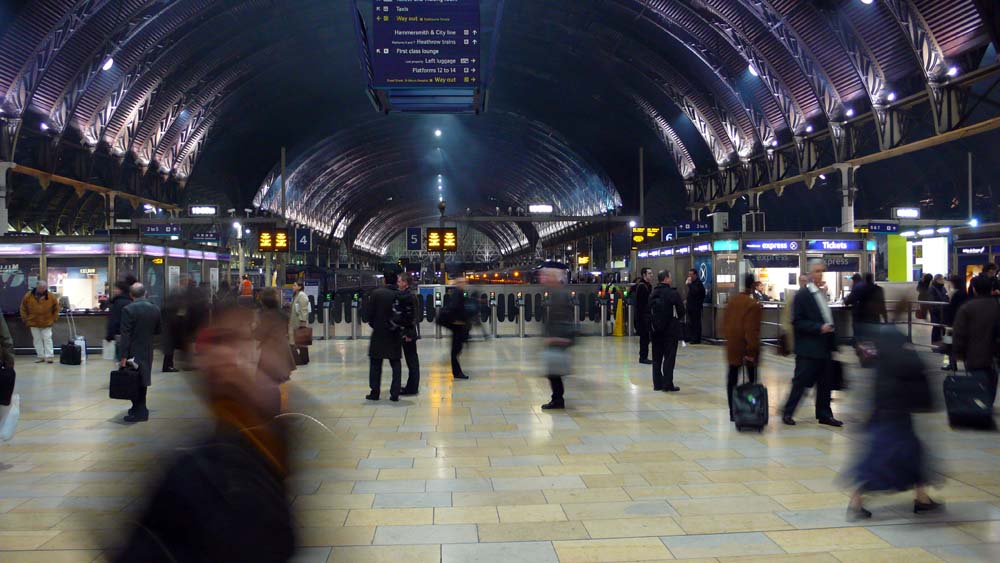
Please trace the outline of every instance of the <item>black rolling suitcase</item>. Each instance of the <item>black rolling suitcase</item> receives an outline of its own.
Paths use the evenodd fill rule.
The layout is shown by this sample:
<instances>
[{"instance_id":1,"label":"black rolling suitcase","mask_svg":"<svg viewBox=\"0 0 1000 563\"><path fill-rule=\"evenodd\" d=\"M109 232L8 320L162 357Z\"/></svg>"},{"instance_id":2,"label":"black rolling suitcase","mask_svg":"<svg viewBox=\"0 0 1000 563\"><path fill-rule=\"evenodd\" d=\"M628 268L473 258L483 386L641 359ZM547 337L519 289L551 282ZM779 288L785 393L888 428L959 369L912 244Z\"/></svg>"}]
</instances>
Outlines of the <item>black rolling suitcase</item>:
<instances>
[{"instance_id":1,"label":"black rolling suitcase","mask_svg":"<svg viewBox=\"0 0 1000 563\"><path fill-rule=\"evenodd\" d=\"M734 423L737 430L750 429L756 429L759 433L768 423L769 413L768 390L763 384L747 382L734 388L732 398Z\"/></svg>"},{"instance_id":2,"label":"black rolling suitcase","mask_svg":"<svg viewBox=\"0 0 1000 563\"><path fill-rule=\"evenodd\" d=\"M60 347L60 364L67 365L81 365L82 361L82 351L80 346L76 344L71 340Z\"/></svg>"},{"instance_id":3,"label":"black rolling suitcase","mask_svg":"<svg viewBox=\"0 0 1000 563\"><path fill-rule=\"evenodd\" d=\"M16 380L16 373L14 369L4 364L0 364L0 406L6 406L10 405Z\"/></svg>"},{"instance_id":4,"label":"black rolling suitcase","mask_svg":"<svg viewBox=\"0 0 1000 563\"><path fill-rule=\"evenodd\" d=\"M978 374L967 374L965 375L951 375L944 378L943 389L949 424L954 427L993 428L994 423L992 413L995 394L992 383L986 376Z\"/></svg>"},{"instance_id":5,"label":"black rolling suitcase","mask_svg":"<svg viewBox=\"0 0 1000 563\"><path fill-rule=\"evenodd\" d=\"M110 375L109 398L113 399L128 400L134 400L138 395L142 380L140 371L127 367L112 371Z\"/></svg>"}]
</instances>

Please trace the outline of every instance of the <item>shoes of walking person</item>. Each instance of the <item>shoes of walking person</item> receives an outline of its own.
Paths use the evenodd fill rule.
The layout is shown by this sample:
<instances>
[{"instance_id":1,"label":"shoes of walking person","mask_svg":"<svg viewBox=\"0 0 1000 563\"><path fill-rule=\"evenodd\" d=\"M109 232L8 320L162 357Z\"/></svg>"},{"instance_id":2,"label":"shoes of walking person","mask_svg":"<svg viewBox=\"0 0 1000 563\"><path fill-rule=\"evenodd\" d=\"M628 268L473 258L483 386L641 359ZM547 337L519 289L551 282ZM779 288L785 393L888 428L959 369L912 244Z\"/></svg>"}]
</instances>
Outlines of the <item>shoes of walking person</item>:
<instances>
[{"instance_id":1,"label":"shoes of walking person","mask_svg":"<svg viewBox=\"0 0 1000 563\"><path fill-rule=\"evenodd\" d=\"M399 395L390 395L390 401L394 402L398 402L399 400Z\"/></svg>"},{"instance_id":2,"label":"shoes of walking person","mask_svg":"<svg viewBox=\"0 0 1000 563\"><path fill-rule=\"evenodd\" d=\"M652 360L646 359L640 359L639 362L641 364L645 364L649 365L653 364Z\"/></svg>"},{"instance_id":3,"label":"shoes of walking person","mask_svg":"<svg viewBox=\"0 0 1000 563\"><path fill-rule=\"evenodd\" d=\"M122 418L126 423L134 423L148 421L149 417L148 414L142 415L133 414L129 414Z\"/></svg>"},{"instance_id":4,"label":"shoes of walking person","mask_svg":"<svg viewBox=\"0 0 1000 563\"><path fill-rule=\"evenodd\" d=\"M400 396L413 396L419 394L417 393L419 392L415 391L404 390L400 392Z\"/></svg>"},{"instance_id":5,"label":"shoes of walking person","mask_svg":"<svg viewBox=\"0 0 1000 563\"><path fill-rule=\"evenodd\" d=\"M680 391L680 388L676 386L667 386L663 388L664 393L665 392L675 392Z\"/></svg>"},{"instance_id":6,"label":"shoes of walking person","mask_svg":"<svg viewBox=\"0 0 1000 563\"><path fill-rule=\"evenodd\" d=\"M564 409L566 405L562 402L550 401L550 402L543 405L541 407L542 410L551 410Z\"/></svg>"},{"instance_id":7,"label":"shoes of walking person","mask_svg":"<svg viewBox=\"0 0 1000 563\"><path fill-rule=\"evenodd\" d=\"M782 421L785 425L789 425L792 426L796 425L796 421L790 416L786 415L782 417Z\"/></svg>"},{"instance_id":8,"label":"shoes of walking person","mask_svg":"<svg viewBox=\"0 0 1000 563\"><path fill-rule=\"evenodd\" d=\"M868 519L872 518L872 513L862 506L857 507L857 508L849 506L846 512L846 517L847 521L851 522Z\"/></svg>"},{"instance_id":9,"label":"shoes of walking person","mask_svg":"<svg viewBox=\"0 0 1000 563\"><path fill-rule=\"evenodd\" d=\"M826 425L834 427L843 427L843 422L834 418L830 417L828 418L822 418L818 420L818 423L822 425Z\"/></svg>"},{"instance_id":10,"label":"shoes of walking person","mask_svg":"<svg viewBox=\"0 0 1000 563\"><path fill-rule=\"evenodd\" d=\"M36 360L35 363L45 363L45 359L40 358Z\"/></svg>"},{"instance_id":11,"label":"shoes of walking person","mask_svg":"<svg viewBox=\"0 0 1000 563\"><path fill-rule=\"evenodd\" d=\"M469 379L469 376L468 375L463 373L463 374L456 375L455 374L454 379L461 379L465 380Z\"/></svg>"},{"instance_id":12,"label":"shoes of walking person","mask_svg":"<svg viewBox=\"0 0 1000 563\"><path fill-rule=\"evenodd\" d=\"M378 401L379 399L379 395L377 394L371 393L365 396L366 399L372 401Z\"/></svg>"},{"instance_id":13,"label":"shoes of walking person","mask_svg":"<svg viewBox=\"0 0 1000 563\"><path fill-rule=\"evenodd\" d=\"M914 500L914 513L917 514L940 511L944 509L944 504L935 502L933 500L929 499L930 502L926 503L922 503L918 501Z\"/></svg>"},{"instance_id":14,"label":"shoes of walking person","mask_svg":"<svg viewBox=\"0 0 1000 563\"><path fill-rule=\"evenodd\" d=\"M729 415L729 420L732 422L736 421L735 420L734 415L732 414Z\"/></svg>"},{"instance_id":15,"label":"shoes of walking person","mask_svg":"<svg viewBox=\"0 0 1000 563\"><path fill-rule=\"evenodd\" d=\"M46 363L53 364L54 362L55 361L51 358L50 358L46 360Z\"/></svg>"},{"instance_id":16,"label":"shoes of walking person","mask_svg":"<svg viewBox=\"0 0 1000 563\"><path fill-rule=\"evenodd\" d=\"M180 371L176 368L172 367L168 368L165 368L161 371L164 373L171 373L178 372Z\"/></svg>"}]
</instances>

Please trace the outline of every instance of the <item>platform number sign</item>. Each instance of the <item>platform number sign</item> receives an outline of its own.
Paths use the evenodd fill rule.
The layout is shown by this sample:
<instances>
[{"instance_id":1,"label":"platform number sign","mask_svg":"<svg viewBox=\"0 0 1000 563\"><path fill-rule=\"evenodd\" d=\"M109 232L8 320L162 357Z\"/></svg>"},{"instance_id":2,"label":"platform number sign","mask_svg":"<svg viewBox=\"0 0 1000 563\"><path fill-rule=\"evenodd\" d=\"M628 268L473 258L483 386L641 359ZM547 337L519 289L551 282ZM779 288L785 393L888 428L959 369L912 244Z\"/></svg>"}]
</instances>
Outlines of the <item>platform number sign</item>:
<instances>
[{"instance_id":1,"label":"platform number sign","mask_svg":"<svg viewBox=\"0 0 1000 563\"><path fill-rule=\"evenodd\" d=\"M406 231L406 242L408 251L418 251L422 250L422 231L420 227L409 227Z\"/></svg>"},{"instance_id":2,"label":"platform number sign","mask_svg":"<svg viewBox=\"0 0 1000 563\"><path fill-rule=\"evenodd\" d=\"M312 234L309 228L299 227L295 229L295 252L310 252L312 244Z\"/></svg>"}]
</instances>

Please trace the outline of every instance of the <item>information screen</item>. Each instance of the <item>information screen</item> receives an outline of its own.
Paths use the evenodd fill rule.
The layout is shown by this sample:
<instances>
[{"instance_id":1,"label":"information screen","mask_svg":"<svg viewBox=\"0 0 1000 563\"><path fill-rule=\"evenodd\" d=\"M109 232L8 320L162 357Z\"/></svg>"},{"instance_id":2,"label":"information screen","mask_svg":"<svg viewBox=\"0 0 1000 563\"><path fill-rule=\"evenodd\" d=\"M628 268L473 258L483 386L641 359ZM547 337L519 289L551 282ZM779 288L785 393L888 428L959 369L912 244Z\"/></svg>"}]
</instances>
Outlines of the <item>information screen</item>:
<instances>
[{"instance_id":1,"label":"information screen","mask_svg":"<svg viewBox=\"0 0 1000 563\"><path fill-rule=\"evenodd\" d=\"M457 251L457 228L426 228L427 236L427 251L432 252L438 252L442 251L449 252Z\"/></svg>"},{"instance_id":2,"label":"information screen","mask_svg":"<svg viewBox=\"0 0 1000 563\"><path fill-rule=\"evenodd\" d=\"M374 86L378 88L477 87L480 81L481 51L480 0L374 0L374 52L373 56Z\"/></svg>"}]
</instances>

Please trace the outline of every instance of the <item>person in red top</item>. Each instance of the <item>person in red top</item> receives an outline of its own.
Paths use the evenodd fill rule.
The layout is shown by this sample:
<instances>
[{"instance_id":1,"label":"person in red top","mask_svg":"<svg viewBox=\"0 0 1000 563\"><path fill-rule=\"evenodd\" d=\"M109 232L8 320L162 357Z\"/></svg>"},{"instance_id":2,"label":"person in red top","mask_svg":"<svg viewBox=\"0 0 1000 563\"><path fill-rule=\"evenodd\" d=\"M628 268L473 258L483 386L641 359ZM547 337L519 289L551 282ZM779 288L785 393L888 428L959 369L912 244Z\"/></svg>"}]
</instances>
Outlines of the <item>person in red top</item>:
<instances>
[{"instance_id":1,"label":"person in red top","mask_svg":"<svg viewBox=\"0 0 1000 563\"><path fill-rule=\"evenodd\" d=\"M241 282L240 289L240 296L253 296L253 287L252 283L247 275L244 275Z\"/></svg>"}]
</instances>

